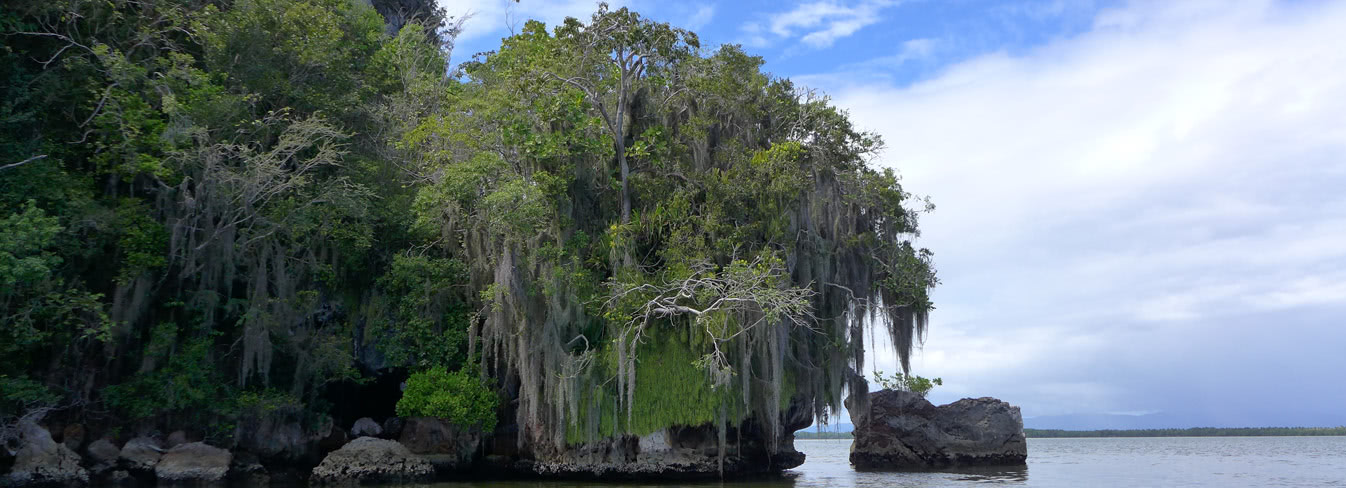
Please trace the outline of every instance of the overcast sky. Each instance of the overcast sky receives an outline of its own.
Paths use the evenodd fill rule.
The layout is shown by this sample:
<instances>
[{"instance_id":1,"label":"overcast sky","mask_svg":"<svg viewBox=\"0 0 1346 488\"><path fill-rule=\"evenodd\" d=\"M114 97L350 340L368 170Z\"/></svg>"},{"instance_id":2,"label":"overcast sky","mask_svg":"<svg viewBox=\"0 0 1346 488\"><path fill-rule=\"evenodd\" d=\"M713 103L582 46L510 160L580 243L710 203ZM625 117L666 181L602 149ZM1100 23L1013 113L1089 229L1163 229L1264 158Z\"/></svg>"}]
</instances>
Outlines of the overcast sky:
<instances>
[{"instance_id":1,"label":"overcast sky","mask_svg":"<svg viewBox=\"0 0 1346 488\"><path fill-rule=\"evenodd\" d=\"M1346 1L991 1L987 0L664 2L626 2L650 17L694 28L707 46L735 42L766 59L769 72L827 92L861 127L882 134L889 147L875 163L895 167L908 191L931 197L938 209L924 217L920 243L934 251L941 278L928 341L912 363L916 373L946 380L930 397L939 404L966 396L995 396L1021 406L1025 417L1095 414L1148 415L1194 425L1346 425ZM594 1L444 2L450 13L474 11L454 59L490 49L528 17L554 24L566 15L588 16ZM894 360L877 365L892 372Z\"/></svg>"}]
</instances>

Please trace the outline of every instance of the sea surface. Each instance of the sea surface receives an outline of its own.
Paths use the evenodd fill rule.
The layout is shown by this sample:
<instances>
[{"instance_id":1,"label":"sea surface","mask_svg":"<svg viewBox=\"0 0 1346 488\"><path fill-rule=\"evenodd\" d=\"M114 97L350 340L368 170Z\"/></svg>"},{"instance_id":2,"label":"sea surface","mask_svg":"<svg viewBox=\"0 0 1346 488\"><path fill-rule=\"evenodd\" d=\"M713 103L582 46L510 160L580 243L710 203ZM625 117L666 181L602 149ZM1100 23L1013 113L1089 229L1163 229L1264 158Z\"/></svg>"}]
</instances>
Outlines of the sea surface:
<instances>
[{"instance_id":1,"label":"sea surface","mask_svg":"<svg viewBox=\"0 0 1346 488\"><path fill-rule=\"evenodd\" d=\"M1346 437L1194 437L1186 438L1131 438L1029 439L1029 455L1027 468L966 470L961 472L901 473L854 472L848 462L850 440L797 440L796 448L807 454L807 462L778 479L691 484L683 483L595 483L555 481L512 481L435 484L435 488L618 488L682 486L709 486L733 488L822 487L967 487L988 486L1029 487L1346 487Z\"/></svg>"}]
</instances>

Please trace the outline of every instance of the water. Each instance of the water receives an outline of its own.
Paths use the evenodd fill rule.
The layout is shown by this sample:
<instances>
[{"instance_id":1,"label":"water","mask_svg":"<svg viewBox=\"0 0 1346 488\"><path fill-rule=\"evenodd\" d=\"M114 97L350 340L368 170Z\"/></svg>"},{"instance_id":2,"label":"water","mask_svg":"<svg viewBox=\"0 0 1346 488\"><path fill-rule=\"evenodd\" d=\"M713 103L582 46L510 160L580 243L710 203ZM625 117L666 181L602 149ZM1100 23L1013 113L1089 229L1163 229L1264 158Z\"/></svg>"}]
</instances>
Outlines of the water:
<instances>
[{"instance_id":1,"label":"water","mask_svg":"<svg viewBox=\"0 0 1346 488\"><path fill-rule=\"evenodd\" d=\"M808 455L807 462L779 479L757 481L698 484L728 488L831 487L969 487L989 485L1015 487L1232 487L1292 486L1297 487L1346 487L1346 437L1209 437L1201 438L1135 438L1029 439L1029 463L1026 468L969 470L955 473L903 473L853 472L848 462L850 440L798 440L795 447ZM532 481L438 483L435 488L609 488L664 487L671 485Z\"/></svg>"}]
</instances>

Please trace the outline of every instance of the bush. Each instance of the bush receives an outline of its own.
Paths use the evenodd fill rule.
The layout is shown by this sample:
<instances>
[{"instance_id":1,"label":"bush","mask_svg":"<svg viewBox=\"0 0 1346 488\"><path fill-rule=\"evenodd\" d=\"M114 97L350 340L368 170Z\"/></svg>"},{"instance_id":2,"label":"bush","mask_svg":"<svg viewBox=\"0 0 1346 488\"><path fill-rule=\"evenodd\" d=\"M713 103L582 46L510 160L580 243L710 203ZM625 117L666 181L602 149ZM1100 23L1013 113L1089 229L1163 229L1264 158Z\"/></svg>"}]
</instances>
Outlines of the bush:
<instances>
[{"instance_id":1,"label":"bush","mask_svg":"<svg viewBox=\"0 0 1346 488\"><path fill-rule=\"evenodd\" d=\"M930 379L914 375L905 375L902 373L896 373L890 376L885 377L882 371L875 371L875 381L885 388L890 389L904 391L909 391L917 394L924 398L935 385L942 385L942 379L938 378Z\"/></svg>"},{"instance_id":2,"label":"bush","mask_svg":"<svg viewBox=\"0 0 1346 488\"><path fill-rule=\"evenodd\" d=\"M449 373L439 368L413 374L408 378L403 395L396 405L396 413L400 416L423 416L444 418L462 427L479 427L484 431L492 431L496 424L496 410L498 398L476 375L463 371Z\"/></svg>"}]
</instances>

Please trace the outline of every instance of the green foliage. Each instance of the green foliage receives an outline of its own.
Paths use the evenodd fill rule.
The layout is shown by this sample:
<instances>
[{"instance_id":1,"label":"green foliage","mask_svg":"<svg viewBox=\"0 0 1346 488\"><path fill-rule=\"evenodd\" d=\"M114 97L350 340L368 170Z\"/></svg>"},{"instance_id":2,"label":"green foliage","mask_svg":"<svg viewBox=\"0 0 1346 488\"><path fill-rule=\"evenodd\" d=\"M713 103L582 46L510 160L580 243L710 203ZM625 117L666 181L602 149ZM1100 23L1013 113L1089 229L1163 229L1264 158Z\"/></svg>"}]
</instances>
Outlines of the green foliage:
<instances>
[{"instance_id":1,"label":"green foliage","mask_svg":"<svg viewBox=\"0 0 1346 488\"><path fill-rule=\"evenodd\" d=\"M699 344L684 334L665 331L654 335L637 353L635 402L629 414L616 408L616 392L608 388L581 391L577 418L571 418L567 430L567 442L582 443L615 432L629 433L642 436L674 425L695 426L716 422L722 406L732 410L728 420L737 423L746 412L734 400L741 397L741 391L735 386L717 389L706 371L695 364L704 357ZM616 355L611 349L598 353L605 367L598 373L599 378L616 374Z\"/></svg>"},{"instance_id":2,"label":"green foliage","mask_svg":"<svg viewBox=\"0 0 1346 488\"><path fill-rule=\"evenodd\" d=\"M339 113L359 104L364 82L359 76L383 40L383 21L367 3L344 0L241 0L222 11L207 11L202 28L206 64L214 71L225 73L246 92L254 94L267 110L289 107L305 112L325 111Z\"/></svg>"},{"instance_id":3,"label":"green foliage","mask_svg":"<svg viewBox=\"0 0 1346 488\"><path fill-rule=\"evenodd\" d=\"M54 406L60 399L60 395L50 389L40 382L23 375L12 377L0 373L0 419L13 415L20 414L28 409L45 406Z\"/></svg>"},{"instance_id":4,"label":"green foliage","mask_svg":"<svg viewBox=\"0 0 1346 488\"><path fill-rule=\"evenodd\" d=\"M51 2L15 0L0 13L0 164L37 158L0 171L0 371L18 404L72 396L119 419L198 424L222 433L238 416L283 411L298 417L319 409L323 386L391 365L425 371L412 376L398 412L440 416L489 430L495 424L496 386L510 385L523 436L578 442L615 432L645 433L671 426L751 422L776 436L782 409L807 401L819 415L834 409L863 361L863 328L886 323L905 370L913 341L920 339L936 280L930 252L912 245L921 204L903 190L894 172L869 166L882 141L854 127L842 110L762 71L763 61L732 45L705 51L694 33L604 5L585 20L568 19L552 31L536 20L453 74L440 11L425 8L394 35L368 1L300 0Z\"/></svg>"},{"instance_id":5,"label":"green foliage","mask_svg":"<svg viewBox=\"0 0 1346 488\"><path fill-rule=\"evenodd\" d=\"M65 285L57 271L64 259L53 252L59 235L64 230L56 217L50 217L30 199L19 211L0 219L0 354L9 359L1 371L25 372L31 355L47 345L89 340L108 341L111 325L99 301L102 296Z\"/></svg>"},{"instance_id":6,"label":"green foliage","mask_svg":"<svg viewBox=\"0 0 1346 488\"><path fill-rule=\"evenodd\" d=\"M33 286L45 280L51 279L53 271L61 262L61 258L50 251L56 236L63 230L57 218L48 216L36 204L33 200L29 200L18 212L6 216L0 220L0 285L6 291L0 292L6 296L17 293L19 289Z\"/></svg>"},{"instance_id":7,"label":"green foliage","mask_svg":"<svg viewBox=\"0 0 1346 488\"><path fill-rule=\"evenodd\" d=\"M890 376L885 376L882 371L874 371L874 380L885 389L914 392L924 398L936 385L943 385L942 378L929 379L921 376L900 373L895 373Z\"/></svg>"},{"instance_id":8,"label":"green foliage","mask_svg":"<svg viewBox=\"0 0 1346 488\"><path fill-rule=\"evenodd\" d=\"M144 419L170 414L201 420L231 412L235 392L221 376L210 356L213 341L208 338L188 340L171 350L167 345L175 340L176 328L173 324L160 324L155 330L150 351L162 355L155 358L164 362L163 367L152 372L139 374L122 383L106 387L103 392L105 401L117 412L131 419Z\"/></svg>"},{"instance_id":9,"label":"green foliage","mask_svg":"<svg viewBox=\"0 0 1346 488\"><path fill-rule=\"evenodd\" d=\"M378 282L383 298L392 302L387 313L374 317L370 323L370 333L377 338L375 344L391 364L421 368L455 369L460 367L465 359L469 311L464 301L465 267L456 260L398 253L394 258L391 269Z\"/></svg>"},{"instance_id":10,"label":"green foliage","mask_svg":"<svg viewBox=\"0 0 1346 488\"><path fill-rule=\"evenodd\" d=\"M465 370L450 373L442 369L436 368L412 374L408 379L401 399L397 402L396 411L399 416L424 416L444 418L457 425L468 428L478 428L486 432L492 431L497 423L496 410L499 401L495 393L477 375Z\"/></svg>"},{"instance_id":11,"label":"green foliage","mask_svg":"<svg viewBox=\"0 0 1346 488\"><path fill-rule=\"evenodd\" d=\"M120 281L127 282L141 274L164 267L167 263L166 255L169 237L167 229L159 222L150 217L150 213L143 203L133 199L124 199L117 213L117 227L120 232L118 243L124 263L118 277Z\"/></svg>"}]
</instances>

